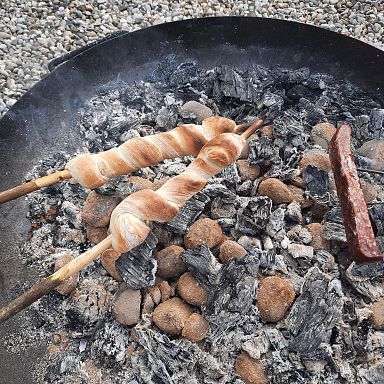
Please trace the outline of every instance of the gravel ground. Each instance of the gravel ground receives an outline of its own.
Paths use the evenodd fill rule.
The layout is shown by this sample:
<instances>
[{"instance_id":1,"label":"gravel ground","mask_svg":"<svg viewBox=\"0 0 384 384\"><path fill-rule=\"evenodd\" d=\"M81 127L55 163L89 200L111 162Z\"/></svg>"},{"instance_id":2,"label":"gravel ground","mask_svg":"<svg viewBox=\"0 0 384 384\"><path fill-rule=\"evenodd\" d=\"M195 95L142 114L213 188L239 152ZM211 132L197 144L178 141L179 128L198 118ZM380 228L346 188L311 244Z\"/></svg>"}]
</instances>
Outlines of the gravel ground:
<instances>
[{"instance_id":1,"label":"gravel ground","mask_svg":"<svg viewBox=\"0 0 384 384\"><path fill-rule=\"evenodd\" d=\"M153 25L188 18L211 16L236 15L259 16L293 20L316 25L360 39L384 49L384 0L379 0L326 0L306 1L292 0L288 1L280 0L241 1L229 0L224 1L214 0L197 1L183 0L179 1L153 0L144 3L140 1L86 0L67 1L51 0L40 1L32 0L3 0L0 5L0 117L16 102L20 96L47 73L47 65L50 60L118 30L132 31Z\"/></svg>"}]
</instances>

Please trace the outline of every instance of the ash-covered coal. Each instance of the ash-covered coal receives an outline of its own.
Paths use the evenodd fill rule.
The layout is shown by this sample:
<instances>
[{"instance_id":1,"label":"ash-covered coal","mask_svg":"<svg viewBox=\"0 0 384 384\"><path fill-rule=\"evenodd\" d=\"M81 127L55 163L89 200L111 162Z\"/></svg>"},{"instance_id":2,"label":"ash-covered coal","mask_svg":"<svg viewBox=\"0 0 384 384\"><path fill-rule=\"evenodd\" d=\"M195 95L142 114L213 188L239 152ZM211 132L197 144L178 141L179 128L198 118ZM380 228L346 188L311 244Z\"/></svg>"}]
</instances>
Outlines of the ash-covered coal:
<instances>
[{"instance_id":1,"label":"ash-covered coal","mask_svg":"<svg viewBox=\"0 0 384 384\"><path fill-rule=\"evenodd\" d=\"M335 192L332 188L332 175L317 158L302 170L298 167L303 154L319 146L312 141L311 131L315 125L323 121L338 126L345 122L352 126L354 151L369 139L383 139L384 110L382 103L346 81L325 74L311 73L308 68L293 70L257 66L241 69L223 65L207 69L194 60L179 63L175 55L169 55L142 81L131 84L118 80L103 85L79 112L78 127L84 138L79 152L97 152L112 148L131 138L169 130L180 124L201 122L201 110L182 110L187 101L198 101L205 112L233 118L237 123L252 122L261 114L267 114L269 127L264 127L249 140L249 151L243 151L242 162L259 168L257 179L247 180L236 163L209 181L203 191L190 200L169 223L151 223L152 232L142 245L110 262L105 270L97 260L81 272L76 290L66 299L55 292L33 305L32 319L21 333L6 341L7 350L16 351L31 340L44 340L49 346L44 369L46 382L62 384L85 382L126 383L240 383L235 361L243 350L260 365L272 384L298 383L381 383L382 369L380 362L384 346L382 332L371 325L371 303L380 302L383 264L357 266L348 261L344 225ZM20 246L22 262L38 268L42 276L52 273L58 252L66 252L75 256L91 247L81 210L89 192L78 185L64 182L28 195L31 236ZM209 321L209 338L196 344L179 335L167 335L152 323L150 314L157 305L179 295L178 275L166 280L156 276L156 253L169 247L162 263L177 259L193 276L209 299L200 307L190 305L193 311ZM286 317L276 322L265 322L260 315L256 294L259 281L274 274L290 281L296 293L296 298ZM227 264L220 263L221 243L209 249L207 245L187 250L183 238L197 218L209 218L217 221L223 232L223 241L230 238L246 256L230 258ZM136 326L122 326L110 311L120 283L110 276L120 277L134 291L141 320ZM164 178L178 175L193 159L188 156L139 170L132 175L152 188ZM137 190L139 184L122 175L96 190L98 194L115 196L121 199ZM29 180L63 168L70 156L59 153L37 165L28 176ZM369 209L378 240L383 239L383 205L372 204ZM266 191L265 196L259 193L260 181L273 177L285 184L284 191ZM384 201L381 176L362 172L361 177L378 188L374 203ZM355 153L359 167L369 169L377 165L377 160ZM271 291L270 300L262 306L275 311L282 293Z\"/></svg>"}]
</instances>

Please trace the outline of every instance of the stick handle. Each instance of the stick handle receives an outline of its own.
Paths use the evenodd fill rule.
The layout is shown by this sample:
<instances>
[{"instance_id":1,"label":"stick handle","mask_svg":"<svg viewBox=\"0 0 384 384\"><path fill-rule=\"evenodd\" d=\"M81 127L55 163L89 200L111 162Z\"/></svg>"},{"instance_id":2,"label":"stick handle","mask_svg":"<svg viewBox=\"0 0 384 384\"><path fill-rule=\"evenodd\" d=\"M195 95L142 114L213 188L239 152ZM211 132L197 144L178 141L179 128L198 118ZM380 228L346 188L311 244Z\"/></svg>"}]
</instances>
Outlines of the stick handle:
<instances>
[{"instance_id":1,"label":"stick handle","mask_svg":"<svg viewBox=\"0 0 384 384\"><path fill-rule=\"evenodd\" d=\"M71 174L67 169L62 171L58 171L51 174L31 181L2 192L0 192L0 204L1 204L25 195L32 192L44 187L54 184L61 181L65 179L71 179Z\"/></svg>"},{"instance_id":2,"label":"stick handle","mask_svg":"<svg viewBox=\"0 0 384 384\"><path fill-rule=\"evenodd\" d=\"M112 238L110 234L107 238L89 250L74 259L50 276L37 283L24 293L6 306L0 309L0 324L32 304L43 296L51 292L67 278L77 273L88 264L99 256L102 252L111 247L112 243Z\"/></svg>"}]
</instances>

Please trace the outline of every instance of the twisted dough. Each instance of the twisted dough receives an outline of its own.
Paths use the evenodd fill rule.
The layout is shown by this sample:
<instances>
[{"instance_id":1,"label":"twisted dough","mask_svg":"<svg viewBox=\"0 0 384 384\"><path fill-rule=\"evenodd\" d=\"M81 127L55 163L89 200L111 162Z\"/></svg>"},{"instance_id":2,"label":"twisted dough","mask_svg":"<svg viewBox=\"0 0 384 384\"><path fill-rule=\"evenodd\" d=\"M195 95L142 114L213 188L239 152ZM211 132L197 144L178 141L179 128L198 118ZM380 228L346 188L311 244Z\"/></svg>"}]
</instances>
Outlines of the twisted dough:
<instances>
[{"instance_id":1,"label":"twisted dough","mask_svg":"<svg viewBox=\"0 0 384 384\"><path fill-rule=\"evenodd\" d=\"M130 173L141 168L157 164L163 160L189 155L196 156L204 144L221 133L230 132L234 132L236 125L234 121L222 117L214 116L203 120L202 125L188 124L180 126L170 131L149 136L136 138L127 141L118 147L96 154L82 154L69 161L65 168L70 171L73 179L84 187L93 189L99 187L104 184L113 177Z\"/></svg>"},{"instance_id":2,"label":"twisted dough","mask_svg":"<svg viewBox=\"0 0 384 384\"><path fill-rule=\"evenodd\" d=\"M184 205L186 201L203 188L210 177L218 173L238 158L246 142L243 137L233 133L223 133L209 141L201 150L198 156L186 169L183 173L170 179L160 188L156 191L144 190L133 193L121 202L115 209L112 214L109 228L112 236L112 246L116 251L121 253L129 251L144 241L150 230L145 221L167 222L176 216L180 208Z\"/></svg>"}]
</instances>

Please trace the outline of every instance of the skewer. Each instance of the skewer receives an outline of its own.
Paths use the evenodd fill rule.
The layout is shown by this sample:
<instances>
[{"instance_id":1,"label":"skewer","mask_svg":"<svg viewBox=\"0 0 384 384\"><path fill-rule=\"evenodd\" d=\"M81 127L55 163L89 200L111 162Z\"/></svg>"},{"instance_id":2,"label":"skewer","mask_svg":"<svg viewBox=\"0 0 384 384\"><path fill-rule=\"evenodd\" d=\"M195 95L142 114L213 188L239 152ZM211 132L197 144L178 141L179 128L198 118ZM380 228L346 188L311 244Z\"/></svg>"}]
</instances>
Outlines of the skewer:
<instances>
[{"instance_id":1,"label":"skewer","mask_svg":"<svg viewBox=\"0 0 384 384\"><path fill-rule=\"evenodd\" d=\"M28 182L7 190L0 192L0 204L13 200L17 198L28 194L39 189L55 184L64 180L72 178L71 172L66 169L64 170L55 172L51 174ZM246 123L237 125L234 131L236 133L240 133L244 128L248 128L257 122L261 126L264 122L263 118L260 118L253 123Z\"/></svg>"},{"instance_id":2,"label":"skewer","mask_svg":"<svg viewBox=\"0 0 384 384\"><path fill-rule=\"evenodd\" d=\"M4 322L39 299L43 296L53 291L57 287L66 279L77 273L100 255L104 251L112 246L112 235L109 235L108 237L98 244L81 255L77 257L51 275L41 280L20 296L6 306L0 309L0 324ZM245 139L249 138L257 129L263 125L263 121L258 120L249 127L240 136ZM198 191L194 191L192 194L196 193Z\"/></svg>"}]
</instances>

